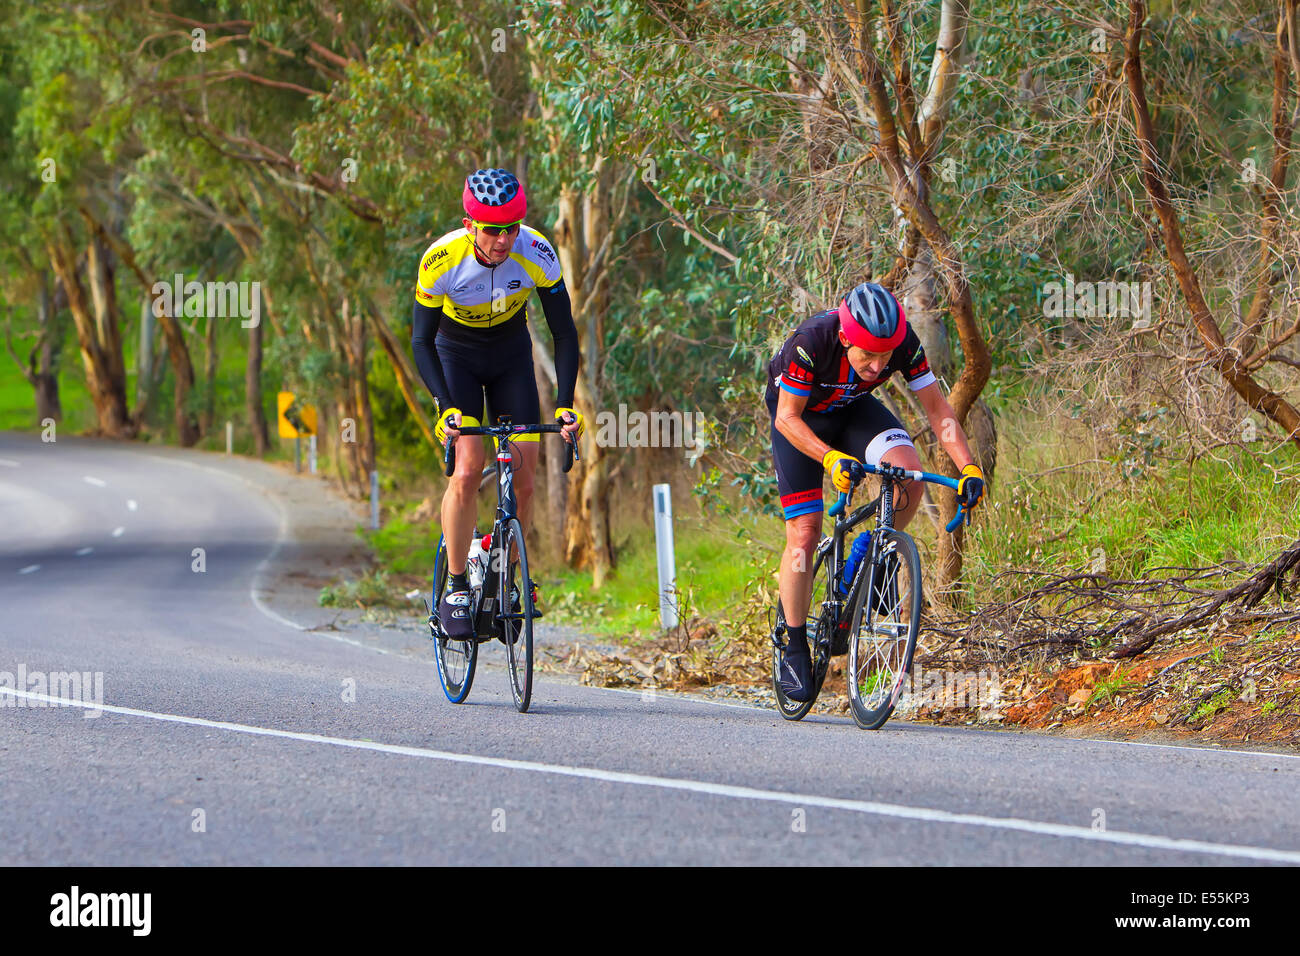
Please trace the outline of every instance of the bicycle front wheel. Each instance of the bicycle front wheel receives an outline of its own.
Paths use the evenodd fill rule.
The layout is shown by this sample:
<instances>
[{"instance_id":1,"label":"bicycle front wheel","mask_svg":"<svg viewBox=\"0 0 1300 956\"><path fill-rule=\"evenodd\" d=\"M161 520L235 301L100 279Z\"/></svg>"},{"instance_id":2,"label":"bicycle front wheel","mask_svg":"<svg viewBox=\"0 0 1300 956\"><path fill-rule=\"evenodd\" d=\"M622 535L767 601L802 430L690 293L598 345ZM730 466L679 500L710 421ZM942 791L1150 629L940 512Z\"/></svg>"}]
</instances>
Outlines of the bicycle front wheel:
<instances>
[{"instance_id":1,"label":"bicycle front wheel","mask_svg":"<svg viewBox=\"0 0 1300 956\"><path fill-rule=\"evenodd\" d=\"M475 675L478 647L477 641L471 639L467 641L451 640L444 634L439 621L440 603L445 592L449 574L445 539L440 538L431 591L431 612L429 617L430 635L435 645L435 654L439 678L445 695L452 704L462 703L468 695Z\"/></svg>"},{"instance_id":2,"label":"bicycle front wheel","mask_svg":"<svg viewBox=\"0 0 1300 956\"><path fill-rule=\"evenodd\" d=\"M528 711L531 699L533 671L533 626L534 606L522 526L517 518L512 518L506 525L500 553L508 559L502 572L500 593L502 603L501 618L502 633L507 649L512 696L520 713ZM512 600L512 595L517 595L517 602Z\"/></svg>"},{"instance_id":3,"label":"bicycle front wheel","mask_svg":"<svg viewBox=\"0 0 1300 956\"><path fill-rule=\"evenodd\" d=\"M903 691L906 678L910 673L920 625L922 590L920 560L914 541L904 532L890 530L882 532L875 563L864 562L859 569L852 600L847 683L851 708L856 724L865 729L878 730L891 715Z\"/></svg>"}]
</instances>

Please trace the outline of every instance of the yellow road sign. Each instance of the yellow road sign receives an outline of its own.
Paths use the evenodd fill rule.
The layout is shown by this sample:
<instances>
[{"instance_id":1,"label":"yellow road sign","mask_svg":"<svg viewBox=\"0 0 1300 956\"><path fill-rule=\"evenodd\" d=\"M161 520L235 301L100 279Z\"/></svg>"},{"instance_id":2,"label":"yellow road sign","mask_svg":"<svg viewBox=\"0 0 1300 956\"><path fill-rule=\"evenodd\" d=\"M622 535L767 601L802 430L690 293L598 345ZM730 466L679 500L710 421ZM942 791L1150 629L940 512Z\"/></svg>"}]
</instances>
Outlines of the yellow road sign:
<instances>
[{"instance_id":1,"label":"yellow road sign","mask_svg":"<svg viewBox=\"0 0 1300 956\"><path fill-rule=\"evenodd\" d=\"M296 438L317 434L317 412L313 405L299 404L294 393L282 391L277 394L277 409L278 433L281 438Z\"/></svg>"}]
</instances>

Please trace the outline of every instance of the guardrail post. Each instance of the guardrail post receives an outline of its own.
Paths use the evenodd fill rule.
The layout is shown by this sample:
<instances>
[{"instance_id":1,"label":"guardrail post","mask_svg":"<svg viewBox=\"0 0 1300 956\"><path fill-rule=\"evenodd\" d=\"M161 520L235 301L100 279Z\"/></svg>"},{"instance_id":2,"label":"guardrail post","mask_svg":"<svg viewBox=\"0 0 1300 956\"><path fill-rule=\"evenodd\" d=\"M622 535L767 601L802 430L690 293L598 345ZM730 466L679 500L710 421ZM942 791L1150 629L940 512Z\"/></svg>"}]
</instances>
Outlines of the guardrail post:
<instances>
[{"instance_id":1,"label":"guardrail post","mask_svg":"<svg viewBox=\"0 0 1300 956\"><path fill-rule=\"evenodd\" d=\"M370 494L371 516L371 530L377 530L380 526L379 493L379 486L378 471L370 471Z\"/></svg>"},{"instance_id":2,"label":"guardrail post","mask_svg":"<svg viewBox=\"0 0 1300 956\"><path fill-rule=\"evenodd\" d=\"M654 517L658 572L658 587L661 624L666 631L675 628L679 622L675 586L675 562L672 521L671 489L669 484L658 484L653 487L654 505Z\"/></svg>"}]
</instances>

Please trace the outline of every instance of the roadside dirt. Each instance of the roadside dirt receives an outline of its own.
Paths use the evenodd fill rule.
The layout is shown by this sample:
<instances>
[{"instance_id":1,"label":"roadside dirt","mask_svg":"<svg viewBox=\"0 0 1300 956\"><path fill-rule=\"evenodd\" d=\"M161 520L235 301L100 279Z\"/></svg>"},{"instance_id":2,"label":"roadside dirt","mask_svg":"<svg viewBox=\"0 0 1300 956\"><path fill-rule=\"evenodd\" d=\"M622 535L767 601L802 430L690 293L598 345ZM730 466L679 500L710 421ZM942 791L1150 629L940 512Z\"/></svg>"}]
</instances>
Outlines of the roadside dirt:
<instances>
[{"instance_id":1,"label":"roadside dirt","mask_svg":"<svg viewBox=\"0 0 1300 956\"><path fill-rule=\"evenodd\" d=\"M937 698L917 681L902 698L896 715L902 719L942 725L977 725L1095 736L1237 746L1269 745L1300 750L1300 628L1244 634L1194 635L1159 647L1133 661L1083 660L966 672L939 671L941 682L947 677L948 695ZM575 675L583 684L702 695L772 706L770 650L765 638L751 634L721 641L717 627L698 621L685 633L612 653L577 644L555 650L549 669ZM836 658L813 713L848 714L843 657Z\"/></svg>"}]
</instances>

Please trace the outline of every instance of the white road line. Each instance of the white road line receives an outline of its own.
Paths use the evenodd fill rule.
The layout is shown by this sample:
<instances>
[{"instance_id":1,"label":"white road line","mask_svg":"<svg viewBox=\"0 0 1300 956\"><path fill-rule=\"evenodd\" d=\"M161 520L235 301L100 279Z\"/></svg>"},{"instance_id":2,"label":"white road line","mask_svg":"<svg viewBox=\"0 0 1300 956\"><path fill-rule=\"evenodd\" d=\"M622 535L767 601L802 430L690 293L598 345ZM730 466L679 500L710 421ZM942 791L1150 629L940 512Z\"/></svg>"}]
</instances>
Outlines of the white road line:
<instances>
[{"instance_id":1,"label":"white road line","mask_svg":"<svg viewBox=\"0 0 1300 956\"><path fill-rule=\"evenodd\" d=\"M1176 744L1169 744L1084 737L1062 737L1062 739L1093 743L1176 750L1184 752L1190 751L1223 755L1253 756L1280 759L1300 760L1300 754L1291 754L1269 751L1258 751L1224 747L1212 747Z\"/></svg>"},{"instance_id":2,"label":"white road line","mask_svg":"<svg viewBox=\"0 0 1300 956\"><path fill-rule=\"evenodd\" d=\"M86 475L88 476L83 476L83 480L87 483L99 487L106 487L107 483L103 480L92 476Z\"/></svg>"},{"instance_id":3,"label":"white road line","mask_svg":"<svg viewBox=\"0 0 1300 956\"><path fill-rule=\"evenodd\" d=\"M19 462L13 460L0 458L0 466L15 468L19 467Z\"/></svg>"},{"instance_id":4,"label":"white road line","mask_svg":"<svg viewBox=\"0 0 1300 956\"><path fill-rule=\"evenodd\" d=\"M113 530L112 535L114 537L121 537L125 530L124 526L119 526Z\"/></svg>"},{"instance_id":5,"label":"white road line","mask_svg":"<svg viewBox=\"0 0 1300 956\"><path fill-rule=\"evenodd\" d=\"M34 572L40 569L41 565L39 564L32 564L21 569L16 573L23 575Z\"/></svg>"},{"instance_id":6,"label":"white road line","mask_svg":"<svg viewBox=\"0 0 1300 956\"><path fill-rule=\"evenodd\" d=\"M94 549L91 547L84 547L76 551L76 556L84 556L88 555L92 553Z\"/></svg>"},{"instance_id":7,"label":"white road line","mask_svg":"<svg viewBox=\"0 0 1300 956\"><path fill-rule=\"evenodd\" d=\"M1187 853L1194 853L1300 865L1300 851L1217 843L1122 831L1097 831L1090 828L1014 818L1002 818L894 804L761 789L694 780L450 752L274 729L67 699L32 693L0 685L0 693L37 701L237 733L278 738L374 752L613 783L698 793L713 796L811 806L917 821L981 827L1054 837Z\"/></svg>"},{"instance_id":8,"label":"white road line","mask_svg":"<svg viewBox=\"0 0 1300 956\"><path fill-rule=\"evenodd\" d=\"M128 510L132 511L136 511L138 507L137 502L133 499L128 499L127 504Z\"/></svg>"}]
</instances>

